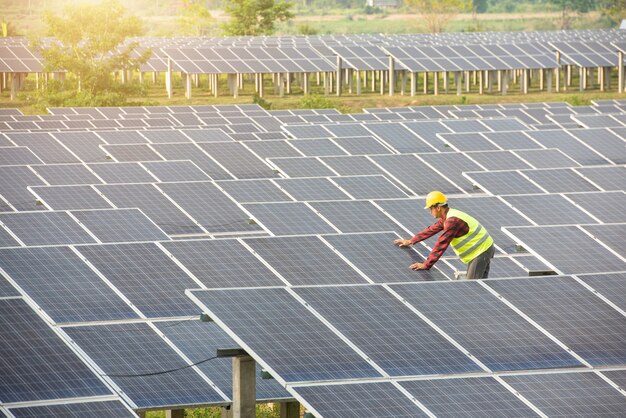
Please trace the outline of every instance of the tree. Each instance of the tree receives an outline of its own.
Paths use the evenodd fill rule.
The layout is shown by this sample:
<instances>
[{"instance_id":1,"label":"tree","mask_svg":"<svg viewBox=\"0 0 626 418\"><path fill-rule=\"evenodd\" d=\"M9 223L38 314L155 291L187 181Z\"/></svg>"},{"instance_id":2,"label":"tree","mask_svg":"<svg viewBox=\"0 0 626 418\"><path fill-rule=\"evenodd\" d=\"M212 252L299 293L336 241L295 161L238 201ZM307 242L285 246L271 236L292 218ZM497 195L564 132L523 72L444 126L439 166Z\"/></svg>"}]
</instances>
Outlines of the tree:
<instances>
[{"instance_id":1,"label":"tree","mask_svg":"<svg viewBox=\"0 0 626 418\"><path fill-rule=\"evenodd\" d=\"M291 2L280 0L277 2L274 0L233 0L225 3L225 11L230 15L230 19L223 27L224 34L228 36L251 36L270 35L274 33L275 29L275 22L280 21L286 21L293 18L294 14L290 10L293 6Z\"/></svg>"},{"instance_id":2,"label":"tree","mask_svg":"<svg viewBox=\"0 0 626 418\"><path fill-rule=\"evenodd\" d=\"M418 12L422 16L427 28L428 32L443 32L450 20L459 13L470 11L473 4L472 0L407 0L407 4Z\"/></svg>"},{"instance_id":3,"label":"tree","mask_svg":"<svg viewBox=\"0 0 626 418\"><path fill-rule=\"evenodd\" d=\"M151 51L147 50L139 54L133 52L138 45L136 42L125 42L127 38L143 34L142 23L137 17L125 16L125 9L118 0L104 0L100 4L92 5L80 4L65 7L63 16L58 16L46 11L44 17L47 28L47 35L53 37L56 41L42 49L45 71L52 72L62 70L78 79L77 88L79 92L84 91L88 94L95 95L109 92L114 84L112 80L112 73L122 69L136 69L149 58Z\"/></svg>"},{"instance_id":4,"label":"tree","mask_svg":"<svg viewBox=\"0 0 626 418\"><path fill-rule=\"evenodd\" d=\"M200 36L208 36L213 19L208 9L201 4L193 0L182 0L182 5L179 12L179 24L181 27L181 35Z\"/></svg>"},{"instance_id":5,"label":"tree","mask_svg":"<svg viewBox=\"0 0 626 418\"><path fill-rule=\"evenodd\" d=\"M602 4L602 14L608 17L614 23L620 25L621 21L626 18L626 0L605 0Z\"/></svg>"},{"instance_id":6,"label":"tree","mask_svg":"<svg viewBox=\"0 0 626 418\"><path fill-rule=\"evenodd\" d=\"M570 29L572 21L572 13L585 13L595 8L596 4L596 0L548 0L549 2L558 6L561 12L560 23L560 29L565 30Z\"/></svg>"}]
</instances>

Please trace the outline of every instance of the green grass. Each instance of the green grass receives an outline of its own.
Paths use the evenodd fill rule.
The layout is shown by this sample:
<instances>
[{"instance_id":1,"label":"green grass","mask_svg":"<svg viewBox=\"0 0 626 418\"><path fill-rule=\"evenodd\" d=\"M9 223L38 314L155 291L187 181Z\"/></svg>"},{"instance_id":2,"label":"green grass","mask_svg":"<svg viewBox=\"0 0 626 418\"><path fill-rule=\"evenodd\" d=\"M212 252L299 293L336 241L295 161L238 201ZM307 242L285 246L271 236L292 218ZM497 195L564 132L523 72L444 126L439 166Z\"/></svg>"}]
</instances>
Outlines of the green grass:
<instances>
[{"instance_id":1,"label":"green grass","mask_svg":"<svg viewBox=\"0 0 626 418\"><path fill-rule=\"evenodd\" d=\"M207 408L185 409L185 418L221 418L221 408L217 407L211 407ZM256 418L280 418L280 413L279 404L258 404L256 410ZM165 411L151 411L146 413L146 418L165 418Z\"/></svg>"}]
</instances>

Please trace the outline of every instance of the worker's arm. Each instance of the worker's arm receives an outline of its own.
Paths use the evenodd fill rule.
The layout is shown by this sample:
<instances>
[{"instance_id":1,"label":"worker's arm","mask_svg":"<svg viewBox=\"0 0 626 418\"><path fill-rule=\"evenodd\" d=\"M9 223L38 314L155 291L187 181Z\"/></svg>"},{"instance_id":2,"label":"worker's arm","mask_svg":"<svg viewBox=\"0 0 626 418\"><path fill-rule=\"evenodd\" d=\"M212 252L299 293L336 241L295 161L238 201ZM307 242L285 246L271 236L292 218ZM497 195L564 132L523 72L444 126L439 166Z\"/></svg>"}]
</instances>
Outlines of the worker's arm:
<instances>
[{"instance_id":1,"label":"worker's arm","mask_svg":"<svg viewBox=\"0 0 626 418\"><path fill-rule=\"evenodd\" d=\"M444 226L444 222L443 219L439 219L436 223L426 228L420 232L416 234L409 240L401 239L395 240L393 243L402 247L407 247L413 245L418 242L422 241L430 237L443 230Z\"/></svg>"},{"instance_id":2,"label":"worker's arm","mask_svg":"<svg viewBox=\"0 0 626 418\"><path fill-rule=\"evenodd\" d=\"M444 253L450 244L451 240L456 237L466 234L469 228L469 226L465 222L458 218L454 217L446 218L444 230L428 257L424 263L415 263L410 266L411 269L416 270L428 270L435 264Z\"/></svg>"}]
</instances>

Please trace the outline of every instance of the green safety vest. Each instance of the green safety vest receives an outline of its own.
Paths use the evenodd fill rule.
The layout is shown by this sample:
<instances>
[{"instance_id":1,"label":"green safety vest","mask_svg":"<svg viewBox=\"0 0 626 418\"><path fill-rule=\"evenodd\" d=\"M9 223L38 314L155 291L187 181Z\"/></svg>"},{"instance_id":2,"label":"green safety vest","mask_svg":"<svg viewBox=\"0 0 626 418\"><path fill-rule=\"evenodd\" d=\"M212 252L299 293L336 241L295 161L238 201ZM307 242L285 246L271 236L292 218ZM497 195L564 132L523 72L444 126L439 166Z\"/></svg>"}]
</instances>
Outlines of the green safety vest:
<instances>
[{"instance_id":1,"label":"green safety vest","mask_svg":"<svg viewBox=\"0 0 626 418\"><path fill-rule=\"evenodd\" d=\"M460 237L455 238L451 240L451 244L454 250L461 260L466 264L487 250L493 245L494 241L487 231L475 218L465 213L455 209L450 208L447 213L447 217L455 217L460 219L467 223L469 227L468 233Z\"/></svg>"}]
</instances>

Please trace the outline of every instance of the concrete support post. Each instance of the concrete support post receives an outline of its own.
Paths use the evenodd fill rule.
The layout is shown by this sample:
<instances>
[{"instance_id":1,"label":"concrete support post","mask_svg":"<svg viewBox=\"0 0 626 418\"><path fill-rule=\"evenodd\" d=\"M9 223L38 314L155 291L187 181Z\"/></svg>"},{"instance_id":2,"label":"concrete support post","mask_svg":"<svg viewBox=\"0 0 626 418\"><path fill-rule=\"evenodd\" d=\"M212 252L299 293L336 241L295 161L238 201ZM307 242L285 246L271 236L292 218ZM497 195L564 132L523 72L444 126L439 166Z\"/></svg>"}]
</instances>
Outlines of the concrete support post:
<instances>
[{"instance_id":1,"label":"concrete support post","mask_svg":"<svg viewBox=\"0 0 626 418\"><path fill-rule=\"evenodd\" d=\"M553 72L551 69L547 69L547 91L548 93L552 93L552 88Z\"/></svg>"},{"instance_id":2,"label":"concrete support post","mask_svg":"<svg viewBox=\"0 0 626 418\"><path fill-rule=\"evenodd\" d=\"M500 93L502 89L502 70L498 70L497 73L497 88Z\"/></svg>"},{"instance_id":3,"label":"concrete support post","mask_svg":"<svg viewBox=\"0 0 626 418\"><path fill-rule=\"evenodd\" d=\"M381 70L379 80L380 94L383 95L385 94L385 90L387 78L386 76L387 76L386 72Z\"/></svg>"},{"instance_id":4,"label":"concrete support post","mask_svg":"<svg viewBox=\"0 0 626 418\"><path fill-rule=\"evenodd\" d=\"M166 83L166 89L168 97L169 98L171 98L173 93L172 92L172 63L170 58L168 58L167 61Z\"/></svg>"},{"instance_id":5,"label":"concrete support post","mask_svg":"<svg viewBox=\"0 0 626 418\"><path fill-rule=\"evenodd\" d=\"M607 91L610 90L611 81L611 77L612 67L604 67L603 69L605 73L604 78L605 84L605 88Z\"/></svg>"},{"instance_id":6,"label":"concrete support post","mask_svg":"<svg viewBox=\"0 0 626 418\"><path fill-rule=\"evenodd\" d=\"M304 94L306 95L310 94L310 86L309 73L304 73L303 76L303 86Z\"/></svg>"},{"instance_id":7,"label":"concrete support post","mask_svg":"<svg viewBox=\"0 0 626 418\"><path fill-rule=\"evenodd\" d=\"M143 72L139 72L139 83L142 84L144 83L145 73Z\"/></svg>"},{"instance_id":8,"label":"concrete support post","mask_svg":"<svg viewBox=\"0 0 626 418\"><path fill-rule=\"evenodd\" d=\"M317 72L316 75L317 86L320 86L321 84L321 73L319 72Z\"/></svg>"},{"instance_id":9,"label":"concrete support post","mask_svg":"<svg viewBox=\"0 0 626 418\"><path fill-rule=\"evenodd\" d=\"M192 91L192 75L190 74L186 74L184 75L185 83L185 96L187 99L191 99Z\"/></svg>"},{"instance_id":10,"label":"concrete support post","mask_svg":"<svg viewBox=\"0 0 626 418\"><path fill-rule=\"evenodd\" d=\"M177 409L175 410L166 410L165 413L165 417L168 418L184 418L184 409Z\"/></svg>"},{"instance_id":11,"label":"concrete support post","mask_svg":"<svg viewBox=\"0 0 626 418\"><path fill-rule=\"evenodd\" d=\"M155 70L155 72L152 72L152 82L153 84L157 84L158 78L158 74Z\"/></svg>"},{"instance_id":12,"label":"concrete support post","mask_svg":"<svg viewBox=\"0 0 626 418\"><path fill-rule=\"evenodd\" d=\"M243 89L244 79L243 74L238 74L238 87L239 89Z\"/></svg>"},{"instance_id":13,"label":"concrete support post","mask_svg":"<svg viewBox=\"0 0 626 418\"><path fill-rule=\"evenodd\" d=\"M299 402L280 402L280 418L300 418L300 406Z\"/></svg>"},{"instance_id":14,"label":"concrete support post","mask_svg":"<svg viewBox=\"0 0 626 418\"><path fill-rule=\"evenodd\" d=\"M278 84L279 96L280 97L284 97L285 91L285 77L284 73L277 73L276 76L276 80Z\"/></svg>"},{"instance_id":15,"label":"concrete support post","mask_svg":"<svg viewBox=\"0 0 626 418\"><path fill-rule=\"evenodd\" d=\"M586 72L584 68L580 66L579 71L579 90L580 92L584 91L584 85L586 76Z\"/></svg>"},{"instance_id":16,"label":"concrete support post","mask_svg":"<svg viewBox=\"0 0 626 418\"><path fill-rule=\"evenodd\" d=\"M233 418L255 418L256 396L256 364L253 358L249 356L238 356L232 358L233 382L233 403L232 407L233 413Z\"/></svg>"},{"instance_id":17,"label":"concrete support post","mask_svg":"<svg viewBox=\"0 0 626 418\"><path fill-rule=\"evenodd\" d=\"M479 86L479 95L483 95L484 91L484 75L483 71L476 71L478 72Z\"/></svg>"},{"instance_id":18,"label":"concrete support post","mask_svg":"<svg viewBox=\"0 0 626 418\"><path fill-rule=\"evenodd\" d=\"M330 72L328 73L329 79L329 93L333 94L334 78L335 74L334 72Z\"/></svg>"},{"instance_id":19,"label":"concrete support post","mask_svg":"<svg viewBox=\"0 0 626 418\"><path fill-rule=\"evenodd\" d=\"M120 69L121 77L121 82L122 84L126 84L127 82L127 71L126 69L122 69L121 71Z\"/></svg>"},{"instance_id":20,"label":"concrete support post","mask_svg":"<svg viewBox=\"0 0 626 418\"><path fill-rule=\"evenodd\" d=\"M16 100L17 96L18 89L19 83L19 74L15 73L10 73L10 81L11 87L10 100Z\"/></svg>"},{"instance_id":21,"label":"concrete support post","mask_svg":"<svg viewBox=\"0 0 626 418\"><path fill-rule=\"evenodd\" d=\"M220 418L233 418L232 408L230 407L222 407L220 410Z\"/></svg>"},{"instance_id":22,"label":"concrete support post","mask_svg":"<svg viewBox=\"0 0 626 418\"><path fill-rule=\"evenodd\" d=\"M618 93L623 93L624 91L624 52L620 51L618 53Z\"/></svg>"},{"instance_id":23,"label":"concrete support post","mask_svg":"<svg viewBox=\"0 0 626 418\"><path fill-rule=\"evenodd\" d=\"M193 78L194 84L196 88L199 87L199 74L193 74Z\"/></svg>"},{"instance_id":24,"label":"concrete support post","mask_svg":"<svg viewBox=\"0 0 626 418\"><path fill-rule=\"evenodd\" d=\"M428 72L424 72L423 83L423 91L426 96L428 93Z\"/></svg>"},{"instance_id":25,"label":"concrete support post","mask_svg":"<svg viewBox=\"0 0 626 418\"><path fill-rule=\"evenodd\" d=\"M376 71L372 70L370 74L371 82L371 91L374 92L376 91Z\"/></svg>"},{"instance_id":26,"label":"concrete support post","mask_svg":"<svg viewBox=\"0 0 626 418\"><path fill-rule=\"evenodd\" d=\"M539 69L539 87L540 91L543 91L544 89L544 83L545 73L544 69Z\"/></svg>"},{"instance_id":27,"label":"concrete support post","mask_svg":"<svg viewBox=\"0 0 626 418\"><path fill-rule=\"evenodd\" d=\"M506 95L508 86L509 78L508 72L506 71L503 72L502 81L502 95Z\"/></svg>"},{"instance_id":28,"label":"concrete support post","mask_svg":"<svg viewBox=\"0 0 626 418\"><path fill-rule=\"evenodd\" d=\"M457 70L454 74L455 83L456 89L456 94L457 96L461 96L462 92L462 81L461 83L462 72L458 71Z\"/></svg>"},{"instance_id":29,"label":"concrete support post","mask_svg":"<svg viewBox=\"0 0 626 418\"><path fill-rule=\"evenodd\" d=\"M439 85L439 72L435 72L433 73L434 91L434 95L438 95Z\"/></svg>"},{"instance_id":30,"label":"concrete support post","mask_svg":"<svg viewBox=\"0 0 626 418\"><path fill-rule=\"evenodd\" d=\"M572 83L572 65L567 65L567 71L566 73L567 77L567 81L566 85L567 87L571 87Z\"/></svg>"},{"instance_id":31,"label":"concrete support post","mask_svg":"<svg viewBox=\"0 0 626 418\"><path fill-rule=\"evenodd\" d=\"M393 96L394 95L395 85L395 75L394 60L391 54L388 58L388 78L389 92L389 96Z\"/></svg>"},{"instance_id":32,"label":"concrete support post","mask_svg":"<svg viewBox=\"0 0 626 418\"><path fill-rule=\"evenodd\" d=\"M329 79L328 73L326 72L325 71L323 75L324 93L327 97L328 96L330 92Z\"/></svg>"},{"instance_id":33,"label":"concrete support post","mask_svg":"<svg viewBox=\"0 0 626 418\"><path fill-rule=\"evenodd\" d=\"M417 73L413 72L411 72L410 75L410 90L411 90L410 94L412 97L416 95Z\"/></svg>"},{"instance_id":34,"label":"concrete support post","mask_svg":"<svg viewBox=\"0 0 626 418\"><path fill-rule=\"evenodd\" d=\"M477 84L477 73L475 69L473 72L472 70L472 84L475 85Z\"/></svg>"},{"instance_id":35,"label":"concrete support post","mask_svg":"<svg viewBox=\"0 0 626 418\"><path fill-rule=\"evenodd\" d=\"M346 69L348 85L348 90L351 95L353 92L353 69Z\"/></svg>"},{"instance_id":36,"label":"concrete support post","mask_svg":"<svg viewBox=\"0 0 626 418\"><path fill-rule=\"evenodd\" d=\"M406 91L407 78L407 74L405 70L401 70L403 71L400 71L401 83L401 95L405 95Z\"/></svg>"},{"instance_id":37,"label":"concrete support post","mask_svg":"<svg viewBox=\"0 0 626 418\"><path fill-rule=\"evenodd\" d=\"M213 74L213 93L214 97L218 97L219 87L218 89L219 83L219 74L215 73L217 74Z\"/></svg>"},{"instance_id":38,"label":"concrete support post","mask_svg":"<svg viewBox=\"0 0 626 418\"><path fill-rule=\"evenodd\" d=\"M361 77L361 72L362 71L358 70L356 72L356 93L359 97L361 94L361 82L362 84ZM365 73L366 75L366 72Z\"/></svg>"},{"instance_id":39,"label":"concrete support post","mask_svg":"<svg viewBox=\"0 0 626 418\"><path fill-rule=\"evenodd\" d=\"M448 94L449 84L448 76L448 72L444 70L443 75L443 86L445 94Z\"/></svg>"},{"instance_id":40,"label":"concrete support post","mask_svg":"<svg viewBox=\"0 0 626 418\"><path fill-rule=\"evenodd\" d=\"M258 93L259 97L264 97L264 74L260 73L258 75Z\"/></svg>"},{"instance_id":41,"label":"concrete support post","mask_svg":"<svg viewBox=\"0 0 626 418\"><path fill-rule=\"evenodd\" d=\"M336 72L336 94L337 96L341 96L342 88L342 83L343 79L342 74L342 58L338 55L336 58L337 65Z\"/></svg>"},{"instance_id":42,"label":"concrete support post","mask_svg":"<svg viewBox=\"0 0 626 418\"><path fill-rule=\"evenodd\" d=\"M292 91L291 86L291 77L292 77L291 73L287 73L285 74L286 88L286 92L287 94L291 94Z\"/></svg>"},{"instance_id":43,"label":"concrete support post","mask_svg":"<svg viewBox=\"0 0 626 418\"><path fill-rule=\"evenodd\" d=\"M464 77L465 75L465 78L466 92L469 93L471 88L470 83L470 72L468 71L466 71Z\"/></svg>"},{"instance_id":44,"label":"concrete support post","mask_svg":"<svg viewBox=\"0 0 626 418\"><path fill-rule=\"evenodd\" d=\"M529 71L528 69L524 69L522 72L522 76L523 80L522 85L522 90L523 94L527 94L528 93L529 81Z\"/></svg>"},{"instance_id":45,"label":"concrete support post","mask_svg":"<svg viewBox=\"0 0 626 418\"><path fill-rule=\"evenodd\" d=\"M486 82L489 95L490 94L493 92L493 78L494 80L493 73L495 72L487 70L485 72Z\"/></svg>"},{"instance_id":46,"label":"concrete support post","mask_svg":"<svg viewBox=\"0 0 626 418\"><path fill-rule=\"evenodd\" d=\"M605 89L605 74L604 67L598 67L598 75L599 79L598 83L600 88L600 91L604 91Z\"/></svg>"}]
</instances>

